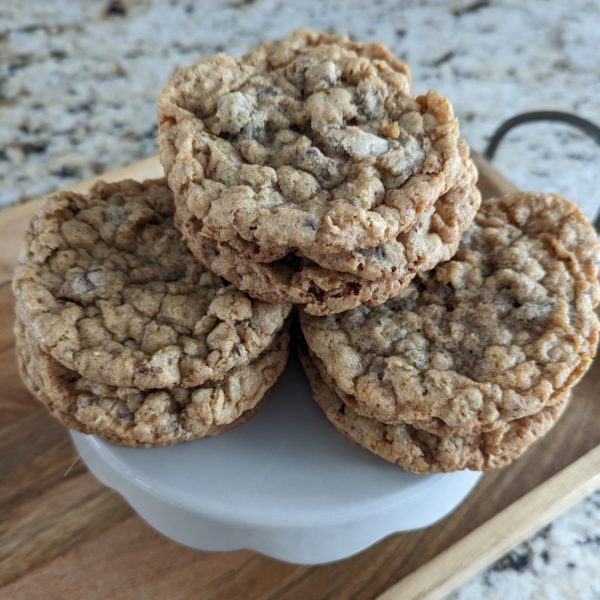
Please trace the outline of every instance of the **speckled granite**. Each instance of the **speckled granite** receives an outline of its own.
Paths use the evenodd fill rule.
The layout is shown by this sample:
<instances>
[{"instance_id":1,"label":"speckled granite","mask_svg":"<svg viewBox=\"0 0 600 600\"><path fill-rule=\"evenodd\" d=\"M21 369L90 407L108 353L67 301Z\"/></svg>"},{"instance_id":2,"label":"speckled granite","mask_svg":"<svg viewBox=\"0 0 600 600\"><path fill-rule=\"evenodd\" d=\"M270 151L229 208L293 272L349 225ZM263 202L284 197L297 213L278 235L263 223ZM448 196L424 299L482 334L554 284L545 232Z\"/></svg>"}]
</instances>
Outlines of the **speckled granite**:
<instances>
[{"instance_id":1,"label":"speckled granite","mask_svg":"<svg viewBox=\"0 0 600 600\"><path fill-rule=\"evenodd\" d=\"M502 120L522 111L541 109L567 110L600 122L599 1L543 2L468 0L451 2L382 0L343 2L265 0L203 1L114 0L101 2L64 0L2 0L0 10L0 205L43 193L156 152L154 117L156 96L173 69L207 54L224 50L238 55L264 37L277 37L300 25L349 33L360 39L381 39L412 65L415 90L439 89L453 100L465 136L474 148L482 150L489 135ZM595 495L557 521L545 535L539 535L459 591L457 598L599 598L597 567L600 562L600 495ZM563 125L540 124L523 126L510 134L497 156L496 165L523 189L563 192L580 203L591 217L600 203L599 149L582 134Z\"/></svg>"},{"instance_id":2,"label":"speckled granite","mask_svg":"<svg viewBox=\"0 0 600 600\"><path fill-rule=\"evenodd\" d=\"M597 59L597 23L600 16L599 2L539 2L468 0L460 2L410 1L337 2L267 0L234 2L174 0L168 4L149 0L104 1L112 10L102 10L102 2L62 0L4 0L0 5L0 106L3 114L0 123L0 203L6 204L25 196L32 196L154 153L154 112L157 93L175 67L190 63L202 55L225 50L238 55L264 37L278 36L300 25L347 32L362 39L378 39L388 44L412 65L415 90L434 88L450 96L461 119L464 134L475 149L483 149L486 138L502 120L520 111L544 108L569 110L596 120L600 119L600 63ZM562 192L580 201L591 215L598 200L598 169L589 169L590 161L599 161L599 150L579 132L560 125L528 125L515 131L500 152L497 163L520 187Z\"/></svg>"},{"instance_id":3,"label":"speckled granite","mask_svg":"<svg viewBox=\"0 0 600 600\"><path fill-rule=\"evenodd\" d=\"M458 591L450 596L453 600L520 600L525 599L570 600L597 600L600 596L600 491L589 497L500 560L492 567L466 584Z\"/></svg>"}]
</instances>

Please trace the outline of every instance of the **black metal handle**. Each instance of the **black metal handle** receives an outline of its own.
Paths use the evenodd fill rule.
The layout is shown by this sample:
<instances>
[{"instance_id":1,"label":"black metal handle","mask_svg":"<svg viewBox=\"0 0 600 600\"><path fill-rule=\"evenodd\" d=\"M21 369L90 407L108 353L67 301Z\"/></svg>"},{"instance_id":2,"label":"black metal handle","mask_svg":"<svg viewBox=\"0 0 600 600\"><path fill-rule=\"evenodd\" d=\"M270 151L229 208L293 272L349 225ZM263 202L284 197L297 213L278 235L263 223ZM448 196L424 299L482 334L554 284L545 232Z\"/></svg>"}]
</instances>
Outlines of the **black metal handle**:
<instances>
[{"instance_id":1,"label":"black metal handle","mask_svg":"<svg viewBox=\"0 0 600 600\"><path fill-rule=\"evenodd\" d=\"M566 123L577 128L590 137L600 146L600 128L594 123L588 120L573 114L559 111L535 111L520 114L506 120L498 127L491 137L484 152L484 156L489 160L492 160L501 142L507 133L512 129L525 123L537 121L556 121ZM593 224L597 231L600 231L600 209L594 220Z\"/></svg>"}]
</instances>

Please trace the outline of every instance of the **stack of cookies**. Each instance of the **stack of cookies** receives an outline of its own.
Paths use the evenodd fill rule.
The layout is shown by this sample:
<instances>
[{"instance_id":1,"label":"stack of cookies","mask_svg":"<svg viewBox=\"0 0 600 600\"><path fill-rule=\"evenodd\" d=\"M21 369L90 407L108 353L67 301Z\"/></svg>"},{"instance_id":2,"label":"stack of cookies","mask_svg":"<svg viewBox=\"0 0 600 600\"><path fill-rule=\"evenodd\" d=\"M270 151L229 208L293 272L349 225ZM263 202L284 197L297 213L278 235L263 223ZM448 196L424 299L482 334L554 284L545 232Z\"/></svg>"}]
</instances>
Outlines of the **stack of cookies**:
<instances>
[{"instance_id":1,"label":"stack of cookies","mask_svg":"<svg viewBox=\"0 0 600 600\"><path fill-rule=\"evenodd\" d=\"M341 36L299 31L280 41L265 43L238 60L222 53L176 73L162 92L158 105L160 159L168 179L97 185L88 196L66 193L55 196L29 226L24 260L15 273L18 351L24 382L65 425L128 445L167 444L215 434L250 417L284 368L288 350L287 318L294 303L300 305L302 359L317 403L338 430L373 453L415 472L494 468L507 464L550 428L566 406L571 390L590 364L597 345L599 326L594 310L600 299L597 271L600 253L595 231L572 203L554 195L522 193L482 202L476 186L477 172L447 99L432 91L419 97L411 92L409 69L381 45L358 43Z\"/></svg>"},{"instance_id":2,"label":"stack of cookies","mask_svg":"<svg viewBox=\"0 0 600 600\"><path fill-rule=\"evenodd\" d=\"M599 323L594 310L600 299L598 272L600 252L595 231L576 206L559 196L540 194L519 193L485 201L453 259L417 276L403 293L379 307L359 307L344 314L318 317L302 313L301 323L309 354L302 359L316 400L334 426L352 440L388 460L415 472L450 471L466 468L480 470L501 467L522 454L529 445L548 430L564 410L571 390L591 363L598 341Z\"/></svg>"},{"instance_id":3,"label":"stack of cookies","mask_svg":"<svg viewBox=\"0 0 600 600\"><path fill-rule=\"evenodd\" d=\"M176 222L193 254L207 267L253 297L270 302L301 304L309 314L322 315L348 310L364 303L375 306L400 293L415 275L454 255L462 234L472 222L480 202L475 169L448 100L433 91L419 97L411 94L409 69L380 44L361 44L344 37L302 30L281 41L265 43L240 59L218 54L177 72L159 97L158 112L160 157L176 200Z\"/></svg>"},{"instance_id":4,"label":"stack of cookies","mask_svg":"<svg viewBox=\"0 0 600 600\"><path fill-rule=\"evenodd\" d=\"M253 300L200 265L188 251L173 223L174 202L164 179L139 183L131 181L96 185L87 196L64 192L51 198L42 212L33 219L27 231L24 257L14 276L17 351L23 380L32 393L48 406L49 411L68 427L131 446L169 444L215 434L250 418L285 366L289 340L285 323L291 307Z\"/></svg>"}]
</instances>

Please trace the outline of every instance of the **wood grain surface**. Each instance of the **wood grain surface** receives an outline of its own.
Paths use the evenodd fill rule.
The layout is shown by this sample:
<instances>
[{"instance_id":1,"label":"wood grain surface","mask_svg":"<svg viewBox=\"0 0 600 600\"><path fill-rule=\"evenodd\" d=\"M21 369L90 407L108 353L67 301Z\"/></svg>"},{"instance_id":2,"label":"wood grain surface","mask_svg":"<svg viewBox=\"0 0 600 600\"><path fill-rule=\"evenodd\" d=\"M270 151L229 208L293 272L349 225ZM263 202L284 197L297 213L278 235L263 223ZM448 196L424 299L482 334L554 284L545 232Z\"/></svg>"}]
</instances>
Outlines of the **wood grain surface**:
<instances>
[{"instance_id":1,"label":"wood grain surface","mask_svg":"<svg viewBox=\"0 0 600 600\"><path fill-rule=\"evenodd\" d=\"M176 600L180 598L264 599L373 598L389 589L387 598L429 597L442 590L446 593L461 581L460 577L439 577L445 573L471 575L543 523L597 484L598 452L587 455L568 470L563 471L600 443L600 360L596 362L575 391L570 406L556 427L508 469L486 474L468 499L451 515L428 529L393 535L354 557L327 565L311 567L283 563L248 551L221 553L200 552L177 545L150 529L118 495L100 485L80 463L64 428L53 420L20 384L14 355L12 330L13 308L10 279L19 251L21 235L30 216L41 205L37 200L0 212L0 598L17 599L42 598L135 598ZM513 190L513 186L482 159L478 161L485 196ZM109 179L154 177L161 173L157 160L153 158L106 175ZM473 553L473 539L486 547L477 561L467 560ZM77 187L85 190L89 181Z\"/></svg>"}]
</instances>

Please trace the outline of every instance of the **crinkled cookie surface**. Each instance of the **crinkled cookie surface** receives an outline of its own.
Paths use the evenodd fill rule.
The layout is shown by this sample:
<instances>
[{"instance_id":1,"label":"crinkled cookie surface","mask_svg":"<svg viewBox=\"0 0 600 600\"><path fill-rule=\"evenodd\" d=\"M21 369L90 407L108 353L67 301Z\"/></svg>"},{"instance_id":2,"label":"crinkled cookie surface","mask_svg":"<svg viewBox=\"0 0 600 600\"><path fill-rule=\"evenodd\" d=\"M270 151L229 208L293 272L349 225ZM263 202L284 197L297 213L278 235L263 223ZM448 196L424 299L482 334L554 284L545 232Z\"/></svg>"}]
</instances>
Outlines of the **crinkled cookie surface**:
<instances>
[{"instance_id":1,"label":"crinkled cookie surface","mask_svg":"<svg viewBox=\"0 0 600 600\"><path fill-rule=\"evenodd\" d=\"M468 229L480 204L481 196L475 185L477 171L467 157L464 172L455 186L437 201L430 211L421 216L413 229L376 248L344 254L331 255L324 260L331 268L326 268L309 260L289 255L283 259L267 262L258 261L248 243L238 239L231 242L217 242L201 235L196 220L189 212L185 200L178 198L176 222L193 254L209 268L252 296L265 301L301 304L311 314L324 315L352 309L361 304L377 305L398 294L406 287L417 272L432 268L440 261L449 259L456 251L462 234Z\"/></svg>"},{"instance_id":2,"label":"crinkled cookie surface","mask_svg":"<svg viewBox=\"0 0 600 600\"><path fill-rule=\"evenodd\" d=\"M212 56L191 67L179 70L163 90L158 105L160 157L174 192L185 197L188 211L199 221L200 233L219 242L228 242L238 237L279 253L284 251L334 253L374 247L411 228L423 212L451 187L462 168L458 148L458 125L448 100L433 92L415 98L410 95L408 70L380 45L366 45L303 31L277 43L267 43L238 60L226 55Z\"/></svg>"},{"instance_id":3,"label":"crinkled cookie surface","mask_svg":"<svg viewBox=\"0 0 600 600\"><path fill-rule=\"evenodd\" d=\"M137 183L132 181L96 185L88 195L61 193L50 199L42 212L33 219L26 234L26 247L22 262L16 269L13 285L19 308L43 351L66 367L93 381L110 385L141 388L191 387L220 378L231 369L248 364L269 346L290 312L290 306L273 305L251 299L201 266L189 252L173 223L173 197L164 180Z\"/></svg>"},{"instance_id":4,"label":"crinkled cookie surface","mask_svg":"<svg viewBox=\"0 0 600 600\"><path fill-rule=\"evenodd\" d=\"M316 317L301 313L301 324L308 344L342 392L353 396L375 418L386 423L409 423L439 419L446 429L458 432L489 431L500 428L504 423L534 414L556 402L583 375L596 351L599 324L594 309L599 300L598 271L599 246L595 232L575 204L552 194L517 193L485 201L454 258L417 277L399 296L378 307L361 307L339 315Z\"/></svg>"},{"instance_id":5,"label":"crinkled cookie surface","mask_svg":"<svg viewBox=\"0 0 600 600\"><path fill-rule=\"evenodd\" d=\"M360 248L347 252L324 254L310 250L303 252L304 257L317 266L333 271L349 273L371 281L401 277L402 273L429 269L442 260L450 258L448 247L456 248L456 243L472 221L481 201L480 194L476 186L478 177L477 167L469 157L470 149L461 138L459 145L462 168L461 172L451 189L437 200L431 208L421 214L411 229L378 246L370 248ZM281 260L293 260L294 256L288 249L282 254L264 249L239 237L227 242L238 255L260 263L271 263ZM186 207L181 200L181 211L187 215Z\"/></svg>"},{"instance_id":6,"label":"crinkled cookie surface","mask_svg":"<svg viewBox=\"0 0 600 600\"><path fill-rule=\"evenodd\" d=\"M467 468L473 470L489 470L504 466L517 458L534 442L549 430L567 406L568 395L561 395L552 406L546 407L534 414L507 422L503 427L487 432L472 432L461 435L453 434L442 436L423 430L406 423L388 424L360 415L343 401L344 393L327 385L319 371L308 356L304 355L302 361L316 402L321 407L329 421L343 434L355 443L390 462L397 464L407 470L419 473L456 471Z\"/></svg>"},{"instance_id":7,"label":"crinkled cookie surface","mask_svg":"<svg viewBox=\"0 0 600 600\"><path fill-rule=\"evenodd\" d=\"M85 433L98 434L113 442L130 446L147 446L171 444L216 434L250 418L283 370L287 361L289 338L287 331L279 333L271 346L251 363L232 369L221 381L192 388L171 388L164 390L141 390L134 388L108 386L91 381L64 367L41 350L18 318L15 329L18 358L23 379L30 391L46 406L53 416L69 427Z\"/></svg>"}]
</instances>

